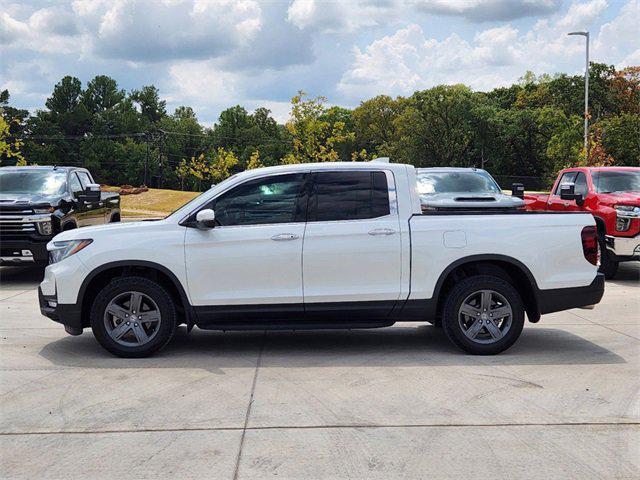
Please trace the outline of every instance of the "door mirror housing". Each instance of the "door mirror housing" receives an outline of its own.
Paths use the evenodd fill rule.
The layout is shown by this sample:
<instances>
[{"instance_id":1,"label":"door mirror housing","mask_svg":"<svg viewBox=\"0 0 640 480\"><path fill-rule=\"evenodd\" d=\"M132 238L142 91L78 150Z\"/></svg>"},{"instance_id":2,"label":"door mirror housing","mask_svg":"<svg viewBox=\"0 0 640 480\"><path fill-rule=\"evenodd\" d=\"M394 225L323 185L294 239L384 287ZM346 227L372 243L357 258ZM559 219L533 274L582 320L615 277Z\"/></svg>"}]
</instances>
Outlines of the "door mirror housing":
<instances>
[{"instance_id":1,"label":"door mirror housing","mask_svg":"<svg viewBox=\"0 0 640 480\"><path fill-rule=\"evenodd\" d=\"M215 213L213 209L204 209L197 212L195 220L196 220L196 224L198 228L209 229L215 227Z\"/></svg>"},{"instance_id":2,"label":"door mirror housing","mask_svg":"<svg viewBox=\"0 0 640 480\"><path fill-rule=\"evenodd\" d=\"M79 200L87 201L91 202L92 201L96 201L100 200L101 196L100 184L87 184L84 190L77 195Z\"/></svg>"},{"instance_id":3,"label":"door mirror housing","mask_svg":"<svg viewBox=\"0 0 640 480\"><path fill-rule=\"evenodd\" d=\"M560 198L564 200L574 200L578 206L582 206L584 204L584 200L583 195L579 193L575 193L575 185L572 181L568 183L560 184Z\"/></svg>"},{"instance_id":4,"label":"door mirror housing","mask_svg":"<svg viewBox=\"0 0 640 480\"><path fill-rule=\"evenodd\" d=\"M521 183L513 183L512 186L512 196L515 197L519 198L524 199L524 185Z\"/></svg>"}]
</instances>

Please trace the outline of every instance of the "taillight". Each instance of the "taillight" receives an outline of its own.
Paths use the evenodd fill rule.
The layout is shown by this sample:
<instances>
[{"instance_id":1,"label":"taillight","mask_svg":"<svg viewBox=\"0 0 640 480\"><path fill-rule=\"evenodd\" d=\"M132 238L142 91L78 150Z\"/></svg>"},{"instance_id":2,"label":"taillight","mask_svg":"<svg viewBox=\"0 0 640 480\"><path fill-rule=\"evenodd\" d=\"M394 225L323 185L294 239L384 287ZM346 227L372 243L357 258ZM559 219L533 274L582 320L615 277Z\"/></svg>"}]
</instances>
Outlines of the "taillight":
<instances>
[{"instance_id":1,"label":"taillight","mask_svg":"<svg viewBox=\"0 0 640 480\"><path fill-rule=\"evenodd\" d=\"M599 246L598 241L597 230L595 226L588 226L583 228L581 232L581 236L583 252L585 259L592 264L597 266L599 263Z\"/></svg>"}]
</instances>

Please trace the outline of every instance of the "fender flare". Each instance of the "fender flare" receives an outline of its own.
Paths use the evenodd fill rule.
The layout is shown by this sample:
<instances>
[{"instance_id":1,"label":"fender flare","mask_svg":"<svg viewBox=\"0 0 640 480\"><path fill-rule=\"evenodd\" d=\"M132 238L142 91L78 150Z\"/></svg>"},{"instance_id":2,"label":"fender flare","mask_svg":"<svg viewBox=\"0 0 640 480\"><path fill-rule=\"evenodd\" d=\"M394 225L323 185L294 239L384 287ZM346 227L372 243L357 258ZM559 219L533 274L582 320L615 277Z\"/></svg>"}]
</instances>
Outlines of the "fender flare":
<instances>
[{"instance_id":1,"label":"fender flare","mask_svg":"<svg viewBox=\"0 0 640 480\"><path fill-rule=\"evenodd\" d=\"M195 322L196 316L185 289L181 282L171 270L164 266L154 262L142 260L121 260L103 264L91 271L84 279L78 291L76 302L82 310L87 287L95 277L101 273L114 268L131 267L144 267L157 270L167 276L178 292L181 301L184 307L188 328L191 329Z\"/></svg>"}]
</instances>

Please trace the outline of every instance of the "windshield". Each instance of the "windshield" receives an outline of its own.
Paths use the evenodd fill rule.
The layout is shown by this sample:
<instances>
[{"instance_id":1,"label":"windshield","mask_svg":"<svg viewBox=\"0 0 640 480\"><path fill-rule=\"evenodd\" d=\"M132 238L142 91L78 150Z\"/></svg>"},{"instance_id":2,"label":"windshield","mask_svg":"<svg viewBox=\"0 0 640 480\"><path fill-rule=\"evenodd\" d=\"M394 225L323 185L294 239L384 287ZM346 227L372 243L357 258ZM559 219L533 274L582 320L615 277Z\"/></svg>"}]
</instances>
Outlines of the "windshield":
<instances>
[{"instance_id":1,"label":"windshield","mask_svg":"<svg viewBox=\"0 0 640 480\"><path fill-rule=\"evenodd\" d=\"M18 194L55 195L59 195L64 193L66 182L66 172L62 171L58 171L25 169L23 170L4 171L0 170L0 193Z\"/></svg>"},{"instance_id":2,"label":"windshield","mask_svg":"<svg viewBox=\"0 0 640 480\"><path fill-rule=\"evenodd\" d=\"M417 171L418 191L421 195L428 195L442 193L460 192L477 193L501 193L501 190L493 178L486 171L465 171L445 172Z\"/></svg>"},{"instance_id":3,"label":"windshield","mask_svg":"<svg viewBox=\"0 0 640 480\"><path fill-rule=\"evenodd\" d=\"M595 188L597 193L625 192L636 191L640 191L640 171L630 170L623 171L594 171L592 176Z\"/></svg>"},{"instance_id":4,"label":"windshield","mask_svg":"<svg viewBox=\"0 0 640 480\"><path fill-rule=\"evenodd\" d=\"M210 189L193 198L193 199L184 204L166 216L165 219L177 214L182 215L191 210L193 206L201 202L202 202L202 196L206 193L210 191L211 189L226 185L226 184L237 176L237 174L234 174L221 182L217 184L212 184Z\"/></svg>"}]
</instances>

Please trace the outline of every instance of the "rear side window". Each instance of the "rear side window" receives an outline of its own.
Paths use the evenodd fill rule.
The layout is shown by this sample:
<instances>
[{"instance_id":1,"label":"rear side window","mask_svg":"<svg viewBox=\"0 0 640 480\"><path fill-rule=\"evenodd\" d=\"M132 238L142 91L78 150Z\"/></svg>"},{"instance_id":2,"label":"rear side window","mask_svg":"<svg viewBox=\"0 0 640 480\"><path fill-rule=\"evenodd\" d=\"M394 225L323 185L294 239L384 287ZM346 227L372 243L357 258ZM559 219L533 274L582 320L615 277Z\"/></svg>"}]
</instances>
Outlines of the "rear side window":
<instances>
[{"instance_id":1,"label":"rear side window","mask_svg":"<svg viewBox=\"0 0 640 480\"><path fill-rule=\"evenodd\" d=\"M345 171L343 172L322 172L316 173L309 208L308 221L322 221L355 220L381 217L390 214L390 209L387 180L385 173L381 171Z\"/></svg>"}]
</instances>

